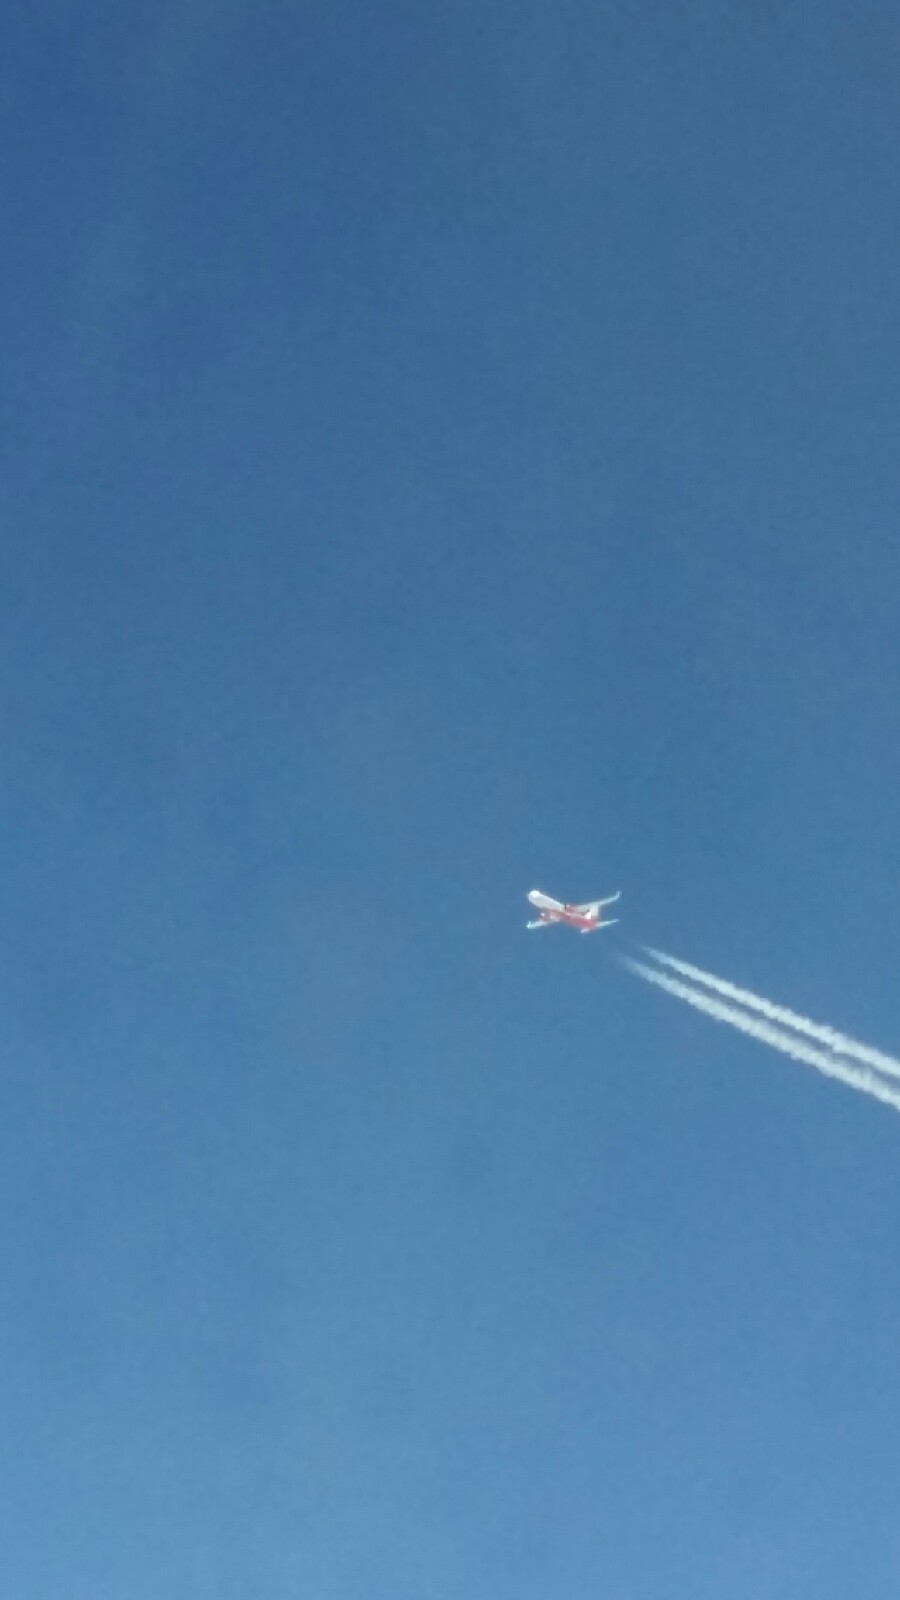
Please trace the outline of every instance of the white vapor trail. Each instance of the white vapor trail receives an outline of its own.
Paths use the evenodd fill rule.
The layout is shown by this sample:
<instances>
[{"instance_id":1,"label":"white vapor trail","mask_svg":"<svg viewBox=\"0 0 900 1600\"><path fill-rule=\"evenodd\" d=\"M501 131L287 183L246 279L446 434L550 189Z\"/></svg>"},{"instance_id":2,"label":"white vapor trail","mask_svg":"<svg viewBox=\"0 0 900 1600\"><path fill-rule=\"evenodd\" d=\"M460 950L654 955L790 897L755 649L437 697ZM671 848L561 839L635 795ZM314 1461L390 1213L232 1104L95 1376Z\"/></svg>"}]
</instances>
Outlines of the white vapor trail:
<instances>
[{"instance_id":1,"label":"white vapor trail","mask_svg":"<svg viewBox=\"0 0 900 1600\"><path fill-rule=\"evenodd\" d=\"M848 1063L763 1019L713 996L698 991L687 984L627 957L619 957L624 965L638 976L698 1010L779 1051L787 1056L811 1066L824 1075L859 1090L900 1111L900 1093L868 1067Z\"/></svg>"},{"instance_id":2,"label":"white vapor trail","mask_svg":"<svg viewBox=\"0 0 900 1600\"><path fill-rule=\"evenodd\" d=\"M900 1061L886 1053L868 1046L826 1025L817 1023L783 1006L775 1004L749 991L653 948L644 946L646 953L662 966L708 989L753 1011L775 1023L794 1030L809 1039L823 1045L835 1054L853 1059L891 1077L900 1078Z\"/></svg>"}]
</instances>

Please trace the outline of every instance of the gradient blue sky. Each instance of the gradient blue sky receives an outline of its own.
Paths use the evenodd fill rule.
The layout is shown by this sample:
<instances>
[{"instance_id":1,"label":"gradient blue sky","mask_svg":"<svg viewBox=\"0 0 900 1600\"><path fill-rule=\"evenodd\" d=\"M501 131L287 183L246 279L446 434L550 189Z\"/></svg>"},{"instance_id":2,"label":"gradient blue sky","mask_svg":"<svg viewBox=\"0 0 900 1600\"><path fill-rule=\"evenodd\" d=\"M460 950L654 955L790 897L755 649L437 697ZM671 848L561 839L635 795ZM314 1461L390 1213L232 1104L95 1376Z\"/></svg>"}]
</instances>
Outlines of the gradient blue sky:
<instances>
[{"instance_id":1,"label":"gradient blue sky","mask_svg":"<svg viewBox=\"0 0 900 1600\"><path fill-rule=\"evenodd\" d=\"M34 0L7 13L0 65L5 227L0 259L4 1048L0 1150L0 1568L14 1600L866 1600L895 1600L900 1579L900 1117L651 993L616 967L610 952L644 938L891 1049L900 1045L900 642L898 25L889 5L863 0L452 5ZM622 887L624 921L606 940L522 932L532 885L576 899Z\"/></svg>"}]
</instances>

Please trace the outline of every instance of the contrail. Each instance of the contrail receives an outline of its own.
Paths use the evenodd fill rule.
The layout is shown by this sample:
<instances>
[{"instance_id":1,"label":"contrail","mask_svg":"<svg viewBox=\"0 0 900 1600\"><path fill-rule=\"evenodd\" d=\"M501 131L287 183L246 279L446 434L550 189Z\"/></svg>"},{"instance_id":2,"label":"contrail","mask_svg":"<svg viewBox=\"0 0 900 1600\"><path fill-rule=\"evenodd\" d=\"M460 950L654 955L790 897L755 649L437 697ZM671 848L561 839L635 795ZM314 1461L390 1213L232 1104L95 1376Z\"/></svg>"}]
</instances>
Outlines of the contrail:
<instances>
[{"instance_id":1,"label":"contrail","mask_svg":"<svg viewBox=\"0 0 900 1600\"><path fill-rule=\"evenodd\" d=\"M698 991L679 981L628 957L619 957L623 964L631 971L645 980L700 1011L775 1049L796 1060L812 1066L824 1075L857 1089L900 1111L900 1093L865 1065L854 1066L814 1047L795 1034L790 1034L759 1017Z\"/></svg>"},{"instance_id":2,"label":"contrail","mask_svg":"<svg viewBox=\"0 0 900 1600\"><path fill-rule=\"evenodd\" d=\"M838 1054L865 1064L891 1077L900 1078L900 1061L885 1052L869 1047L830 1027L813 1021L783 1006L775 1004L753 993L655 949L644 946L646 953L663 966L779 1024L792 1029Z\"/></svg>"}]
</instances>

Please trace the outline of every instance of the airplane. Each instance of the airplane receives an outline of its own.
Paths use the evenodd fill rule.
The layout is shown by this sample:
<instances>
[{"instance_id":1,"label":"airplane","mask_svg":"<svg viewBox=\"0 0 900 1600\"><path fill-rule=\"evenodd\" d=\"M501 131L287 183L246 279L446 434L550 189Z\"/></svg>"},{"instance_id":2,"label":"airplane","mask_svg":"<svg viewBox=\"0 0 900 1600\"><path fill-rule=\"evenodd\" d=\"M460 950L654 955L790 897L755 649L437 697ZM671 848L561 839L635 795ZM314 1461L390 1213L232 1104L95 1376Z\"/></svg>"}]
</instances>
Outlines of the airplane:
<instances>
[{"instance_id":1,"label":"airplane","mask_svg":"<svg viewBox=\"0 0 900 1600\"><path fill-rule=\"evenodd\" d=\"M619 901L621 891L605 899L582 904L565 904L554 899L537 890L531 890L526 898L540 913L538 918L525 924L529 930L547 927L555 923L563 923L576 928L585 934L613 925L619 919L602 917L603 908Z\"/></svg>"}]
</instances>

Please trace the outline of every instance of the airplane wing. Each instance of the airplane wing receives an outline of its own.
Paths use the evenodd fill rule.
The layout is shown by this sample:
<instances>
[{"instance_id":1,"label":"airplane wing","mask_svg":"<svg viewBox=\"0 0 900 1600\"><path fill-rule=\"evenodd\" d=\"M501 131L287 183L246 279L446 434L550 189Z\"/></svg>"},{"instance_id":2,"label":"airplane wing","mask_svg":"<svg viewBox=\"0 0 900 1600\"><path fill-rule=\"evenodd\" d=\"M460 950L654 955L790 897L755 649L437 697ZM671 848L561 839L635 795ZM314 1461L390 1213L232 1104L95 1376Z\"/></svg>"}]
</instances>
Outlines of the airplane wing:
<instances>
[{"instance_id":1,"label":"airplane wing","mask_svg":"<svg viewBox=\"0 0 900 1600\"><path fill-rule=\"evenodd\" d=\"M533 890L528 893L527 898L529 902L540 909L547 910L561 911L565 909L563 903L548 896L541 891L537 890Z\"/></svg>"},{"instance_id":2,"label":"airplane wing","mask_svg":"<svg viewBox=\"0 0 900 1600\"><path fill-rule=\"evenodd\" d=\"M615 894L604 899L573 906L571 909L577 912L587 915L594 915L605 906L614 904L621 898L621 890Z\"/></svg>"}]
</instances>

